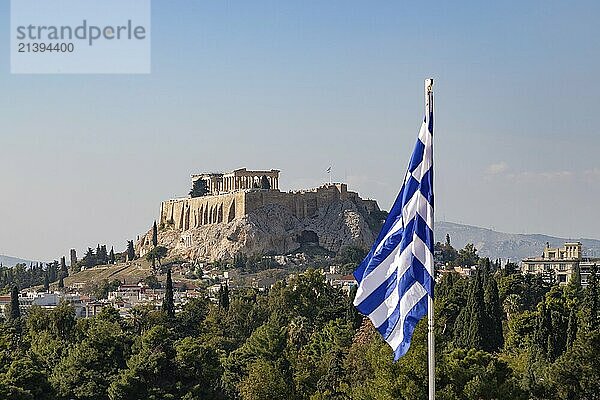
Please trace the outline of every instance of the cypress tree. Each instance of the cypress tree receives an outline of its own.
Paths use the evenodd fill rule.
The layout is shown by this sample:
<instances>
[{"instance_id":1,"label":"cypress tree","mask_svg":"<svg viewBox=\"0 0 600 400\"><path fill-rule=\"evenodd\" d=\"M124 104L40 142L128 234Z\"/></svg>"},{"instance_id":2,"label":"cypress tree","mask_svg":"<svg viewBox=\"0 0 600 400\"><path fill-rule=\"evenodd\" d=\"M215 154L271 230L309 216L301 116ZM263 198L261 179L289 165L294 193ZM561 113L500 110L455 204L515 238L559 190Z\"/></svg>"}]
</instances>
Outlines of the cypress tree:
<instances>
[{"instance_id":1,"label":"cypress tree","mask_svg":"<svg viewBox=\"0 0 600 400\"><path fill-rule=\"evenodd\" d=\"M114 249L111 245L111 249L109 255L109 260L110 264L115 264L116 261L115 256Z\"/></svg>"},{"instance_id":2,"label":"cypress tree","mask_svg":"<svg viewBox=\"0 0 600 400\"><path fill-rule=\"evenodd\" d=\"M9 319L12 321L14 321L21 317L20 311L19 300L19 292L18 288L15 284L12 288L11 293L11 299L10 310Z\"/></svg>"},{"instance_id":3,"label":"cypress tree","mask_svg":"<svg viewBox=\"0 0 600 400\"><path fill-rule=\"evenodd\" d=\"M591 268L588 280L588 286L585 288L583 300L581 328L588 332L590 332L600 328L600 321L599 308L600 308L597 271L597 267L595 265Z\"/></svg>"},{"instance_id":4,"label":"cypress tree","mask_svg":"<svg viewBox=\"0 0 600 400\"><path fill-rule=\"evenodd\" d=\"M173 286L171 274L171 270L170 267L167 271L165 295L163 302L163 310L169 318L173 318L175 315L175 309L173 293Z\"/></svg>"},{"instance_id":5,"label":"cypress tree","mask_svg":"<svg viewBox=\"0 0 600 400\"><path fill-rule=\"evenodd\" d=\"M552 350L553 345L552 332L551 312L546 306L545 301L542 301L538 306L538 312L537 325L534 337L534 346L538 354L542 356L544 359L548 359L548 349Z\"/></svg>"},{"instance_id":6,"label":"cypress tree","mask_svg":"<svg viewBox=\"0 0 600 400\"><path fill-rule=\"evenodd\" d=\"M219 294L219 303L220 305L224 310L228 310L230 303L229 292L228 285L226 282L225 285L220 287Z\"/></svg>"},{"instance_id":7,"label":"cypress tree","mask_svg":"<svg viewBox=\"0 0 600 400\"><path fill-rule=\"evenodd\" d=\"M503 347L504 343L502 325L503 312L500 303L497 285L495 278L489 274L485 274L484 304L485 308L485 325L484 329L487 334L483 337L484 341L483 350L490 352L494 352L499 350Z\"/></svg>"},{"instance_id":8,"label":"cypress tree","mask_svg":"<svg viewBox=\"0 0 600 400\"><path fill-rule=\"evenodd\" d=\"M58 288L64 288L64 276L62 272L59 272L59 277Z\"/></svg>"},{"instance_id":9,"label":"cypress tree","mask_svg":"<svg viewBox=\"0 0 600 400\"><path fill-rule=\"evenodd\" d=\"M136 257L135 251L134 244L133 240L127 242L127 260L130 261L134 260Z\"/></svg>"},{"instance_id":10,"label":"cypress tree","mask_svg":"<svg viewBox=\"0 0 600 400\"><path fill-rule=\"evenodd\" d=\"M484 328L484 300L483 279L481 271L478 270L474 279L472 279L469 285L469 292L466 306L460 312L456 322L455 333L455 341L458 346L466 348L470 348L481 349L484 341L483 336L485 335Z\"/></svg>"},{"instance_id":11,"label":"cypress tree","mask_svg":"<svg viewBox=\"0 0 600 400\"><path fill-rule=\"evenodd\" d=\"M60 261L60 270L64 277L68 276L68 270L66 264L65 257L63 256Z\"/></svg>"},{"instance_id":12,"label":"cypress tree","mask_svg":"<svg viewBox=\"0 0 600 400\"><path fill-rule=\"evenodd\" d=\"M158 236L157 229L157 225L155 220L153 225L152 232L152 243L153 247L156 247L158 244L158 239L157 234Z\"/></svg>"},{"instance_id":13,"label":"cypress tree","mask_svg":"<svg viewBox=\"0 0 600 400\"><path fill-rule=\"evenodd\" d=\"M106 247L106 245L102 245L97 253L97 262L100 264L107 264L108 262L108 253Z\"/></svg>"},{"instance_id":14,"label":"cypress tree","mask_svg":"<svg viewBox=\"0 0 600 400\"><path fill-rule=\"evenodd\" d=\"M356 330L360 327L363 318L356 308L353 303L357 290L357 286L353 285L350 289L346 307L347 307L346 316L347 321L351 324L352 328Z\"/></svg>"},{"instance_id":15,"label":"cypress tree","mask_svg":"<svg viewBox=\"0 0 600 400\"><path fill-rule=\"evenodd\" d=\"M567 333L566 343L567 349L571 348L576 338L578 328L576 308L574 307L570 310L568 322Z\"/></svg>"},{"instance_id":16,"label":"cypress tree","mask_svg":"<svg viewBox=\"0 0 600 400\"><path fill-rule=\"evenodd\" d=\"M47 271L44 275L44 290L47 294L49 291L49 283L50 285L49 275Z\"/></svg>"}]
</instances>

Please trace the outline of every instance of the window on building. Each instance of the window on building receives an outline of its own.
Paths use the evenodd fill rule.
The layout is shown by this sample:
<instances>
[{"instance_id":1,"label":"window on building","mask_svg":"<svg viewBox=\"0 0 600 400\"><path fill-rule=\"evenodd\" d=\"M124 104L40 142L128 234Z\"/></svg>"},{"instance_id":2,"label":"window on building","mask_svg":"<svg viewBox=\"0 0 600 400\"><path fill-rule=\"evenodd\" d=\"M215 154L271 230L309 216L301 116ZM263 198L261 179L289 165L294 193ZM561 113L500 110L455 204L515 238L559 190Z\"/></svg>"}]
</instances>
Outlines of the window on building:
<instances>
[{"instance_id":1,"label":"window on building","mask_svg":"<svg viewBox=\"0 0 600 400\"><path fill-rule=\"evenodd\" d=\"M549 264L544 264L543 269L544 267L544 271L549 271L551 269L551 265Z\"/></svg>"},{"instance_id":2,"label":"window on building","mask_svg":"<svg viewBox=\"0 0 600 400\"><path fill-rule=\"evenodd\" d=\"M566 265L564 264L560 264L558 268L559 271L565 271L566 269Z\"/></svg>"},{"instance_id":3,"label":"window on building","mask_svg":"<svg viewBox=\"0 0 600 400\"><path fill-rule=\"evenodd\" d=\"M561 283L565 283L566 281L566 275L562 274L559 274L558 277L558 282Z\"/></svg>"}]
</instances>

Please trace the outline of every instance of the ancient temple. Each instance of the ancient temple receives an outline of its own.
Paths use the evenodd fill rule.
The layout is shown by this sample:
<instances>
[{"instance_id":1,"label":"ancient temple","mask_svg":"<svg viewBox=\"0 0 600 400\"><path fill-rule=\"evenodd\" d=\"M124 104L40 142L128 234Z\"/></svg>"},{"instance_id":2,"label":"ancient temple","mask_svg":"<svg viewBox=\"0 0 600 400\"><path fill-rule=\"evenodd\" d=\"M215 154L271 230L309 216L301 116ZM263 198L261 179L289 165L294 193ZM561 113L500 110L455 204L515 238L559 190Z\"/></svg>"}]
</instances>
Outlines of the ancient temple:
<instances>
[{"instance_id":1,"label":"ancient temple","mask_svg":"<svg viewBox=\"0 0 600 400\"><path fill-rule=\"evenodd\" d=\"M263 171L259 170L250 171L245 168L240 168L227 173L205 173L192 175L192 182L196 181L200 179L205 180L209 195L215 195L229 193L241 190L261 188L265 188L265 182L268 182L268 189L279 191L279 170L272 169Z\"/></svg>"}]
</instances>

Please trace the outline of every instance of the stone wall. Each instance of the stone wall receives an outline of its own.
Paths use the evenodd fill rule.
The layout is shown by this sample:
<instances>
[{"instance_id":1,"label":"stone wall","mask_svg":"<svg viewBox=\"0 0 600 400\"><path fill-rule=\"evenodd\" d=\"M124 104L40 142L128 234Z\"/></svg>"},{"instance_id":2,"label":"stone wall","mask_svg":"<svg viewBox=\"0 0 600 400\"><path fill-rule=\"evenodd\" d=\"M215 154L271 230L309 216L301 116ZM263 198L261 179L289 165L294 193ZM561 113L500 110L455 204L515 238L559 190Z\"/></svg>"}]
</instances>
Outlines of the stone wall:
<instances>
[{"instance_id":1,"label":"stone wall","mask_svg":"<svg viewBox=\"0 0 600 400\"><path fill-rule=\"evenodd\" d=\"M173 227L181 231L185 231L207 225L231 222L235 219L240 219L258 209L264 206L273 204L282 206L298 219L310 218L317 215L319 209L327 206L337 201L351 200L358 203L362 203L370 212L373 207L374 201L360 199L357 193L347 191L347 184L336 184L332 185L325 185L315 189L292 192L282 192L275 190L267 190L253 189L231 193L193 198L171 199L161 203L160 224L164 227Z\"/></svg>"},{"instance_id":2,"label":"stone wall","mask_svg":"<svg viewBox=\"0 0 600 400\"><path fill-rule=\"evenodd\" d=\"M256 255L273 254L287 254L297 250L308 241L313 245L318 245L335 253L345 246L369 247L377 235L372 226L372 212L380 209L374 200L363 200L357 193L348 191L345 184L323 185L314 189L291 192L257 189L241 190L225 194L169 200L162 202L158 242L169 249L169 255L198 261L232 260L236 254ZM152 230L150 229L137 241L136 252L143 257L152 247Z\"/></svg>"},{"instance_id":3,"label":"stone wall","mask_svg":"<svg viewBox=\"0 0 600 400\"><path fill-rule=\"evenodd\" d=\"M245 192L237 192L219 195L191 198L173 199L165 201L161 204L160 221L161 226L165 227L170 226L182 231L186 231L190 229L212 224L227 223L243 217L246 213L245 206Z\"/></svg>"}]
</instances>

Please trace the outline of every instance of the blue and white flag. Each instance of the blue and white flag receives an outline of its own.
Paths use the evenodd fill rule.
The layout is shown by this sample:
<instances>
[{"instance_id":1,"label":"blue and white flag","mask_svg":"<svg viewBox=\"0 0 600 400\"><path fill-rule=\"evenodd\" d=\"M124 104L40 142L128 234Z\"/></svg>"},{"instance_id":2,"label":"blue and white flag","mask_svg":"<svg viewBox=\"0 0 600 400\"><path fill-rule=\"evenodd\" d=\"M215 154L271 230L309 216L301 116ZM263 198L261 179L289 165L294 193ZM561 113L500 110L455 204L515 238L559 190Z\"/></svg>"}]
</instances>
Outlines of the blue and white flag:
<instances>
[{"instance_id":1,"label":"blue and white flag","mask_svg":"<svg viewBox=\"0 0 600 400\"><path fill-rule=\"evenodd\" d=\"M429 106L416 143L401 190L370 252L353 273L359 285L353 305L363 314L367 316L393 350L396 361L408 351L415 326L420 319L427 314L428 296L433 299L434 280L433 241L434 204L433 187L433 98L431 93Z\"/></svg>"}]
</instances>

